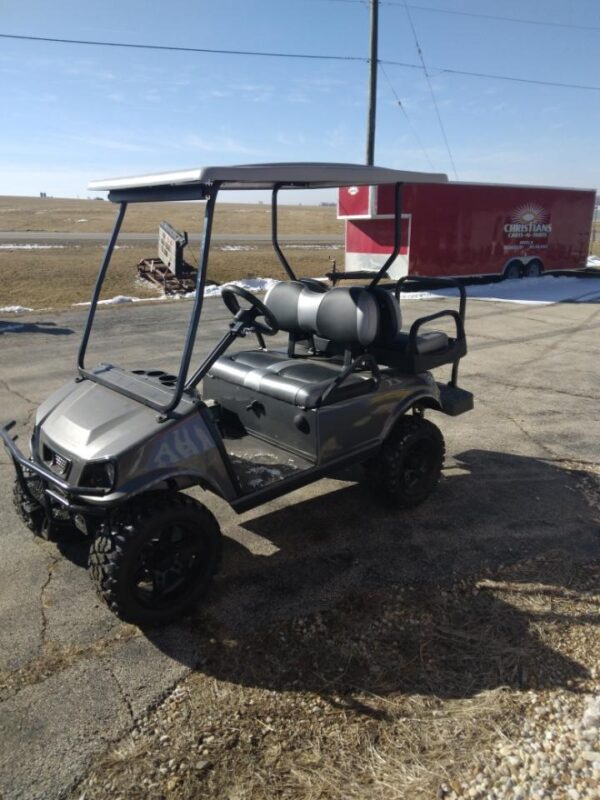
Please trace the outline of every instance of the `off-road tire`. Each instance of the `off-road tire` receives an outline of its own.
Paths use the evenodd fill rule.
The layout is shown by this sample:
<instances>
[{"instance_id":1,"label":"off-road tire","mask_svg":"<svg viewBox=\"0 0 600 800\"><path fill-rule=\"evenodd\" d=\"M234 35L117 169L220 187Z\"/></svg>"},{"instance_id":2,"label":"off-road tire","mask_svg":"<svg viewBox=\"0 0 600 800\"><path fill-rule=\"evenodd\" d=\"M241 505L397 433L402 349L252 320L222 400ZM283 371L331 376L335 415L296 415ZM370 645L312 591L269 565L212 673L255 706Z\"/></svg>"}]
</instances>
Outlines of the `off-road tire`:
<instances>
[{"instance_id":1,"label":"off-road tire","mask_svg":"<svg viewBox=\"0 0 600 800\"><path fill-rule=\"evenodd\" d=\"M441 431L430 421L418 416L405 416L400 419L383 445L378 456L365 464L367 479L373 491L387 503L397 508L411 508L423 503L435 488L440 478L445 456L445 445ZM422 474L411 483L411 459L423 460L420 470Z\"/></svg>"},{"instance_id":2,"label":"off-road tire","mask_svg":"<svg viewBox=\"0 0 600 800\"><path fill-rule=\"evenodd\" d=\"M222 543L219 525L210 511L200 503L187 495L167 490L142 494L113 512L100 527L91 544L89 556L90 576L100 597L119 618L141 626L154 627L162 625L180 616L197 602L206 592L220 564ZM205 555L201 574L184 596L165 608L151 608L143 604L136 595L132 573L143 548L158 532L182 523L198 532Z\"/></svg>"},{"instance_id":3,"label":"off-road tire","mask_svg":"<svg viewBox=\"0 0 600 800\"><path fill-rule=\"evenodd\" d=\"M46 538L45 534L46 530L46 516L44 508L38 500L27 495L17 477L15 479L13 490L13 505L20 519L35 536ZM26 479L33 495L35 494L34 483L34 479ZM38 480L39 485L41 491L41 482Z\"/></svg>"},{"instance_id":4,"label":"off-road tire","mask_svg":"<svg viewBox=\"0 0 600 800\"><path fill-rule=\"evenodd\" d=\"M17 477L13 486L13 505L20 519L35 536L52 541L58 541L76 529L66 509L59 507L52 508L52 526L48 525L45 509L43 505L43 489L42 482L34 476L24 477L29 489L31 497L25 492Z\"/></svg>"}]
</instances>

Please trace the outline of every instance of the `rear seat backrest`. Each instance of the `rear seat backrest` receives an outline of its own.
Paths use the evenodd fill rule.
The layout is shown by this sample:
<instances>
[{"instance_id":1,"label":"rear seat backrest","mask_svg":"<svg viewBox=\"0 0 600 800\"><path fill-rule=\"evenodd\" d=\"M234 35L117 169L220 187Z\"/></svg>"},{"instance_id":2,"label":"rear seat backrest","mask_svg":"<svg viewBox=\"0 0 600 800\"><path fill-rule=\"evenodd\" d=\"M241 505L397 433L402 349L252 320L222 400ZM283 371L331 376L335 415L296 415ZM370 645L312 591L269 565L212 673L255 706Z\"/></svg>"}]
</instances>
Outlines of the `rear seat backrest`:
<instances>
[{"instance_id":1,"label":"rear seat backrest","mask_svg":"<svg viewBox=\"0 0 600 800\"><path fill-rule=\"evenodd\" d=\"M371 293L362 287L337 287L330 290L323 296L316 313L316 331L319 335L336 343L347 346L358 344L365 346L371 344L377 336L379 325L379 310L377 302Z\"/></svg>"},{"instance_id":2,"label":"rear seat backrest","mask_svg":"<svg viewBox=\"0 0 600 800\"><path fill-rule=\"evenodd\" d=\"M362 287L336 287L325 292L318 292L298 281L279 282L268 291L264 302L276 317L281 330L294 334L313 334L340 345L346 346L357 345L369 345L378 337L380 314L379 304L373 293Z\"/></svg>"},{"instance_id":3,"label":"rear seat backrest","mask_svg":"<svg viewBox=\"0 0 600 800\"><path fill-rule=\"evenodd\" d=\"M397 335L401 330L402 320L400 306L392 291L381 287L376 287L369 290L377 302L380 317L379 330L374 343L376 344L383 345L394 341Z\"/></svg>"}]
</instances>

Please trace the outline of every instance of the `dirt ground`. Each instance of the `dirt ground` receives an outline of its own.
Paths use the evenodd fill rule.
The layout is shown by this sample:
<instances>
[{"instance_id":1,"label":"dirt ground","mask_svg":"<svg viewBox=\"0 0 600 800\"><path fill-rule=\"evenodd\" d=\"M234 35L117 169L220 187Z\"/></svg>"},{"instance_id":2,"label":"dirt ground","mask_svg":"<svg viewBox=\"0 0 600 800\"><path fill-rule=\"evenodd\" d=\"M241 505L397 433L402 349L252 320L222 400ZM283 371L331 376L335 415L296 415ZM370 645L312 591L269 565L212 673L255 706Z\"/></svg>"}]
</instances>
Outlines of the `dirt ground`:
<instances>
[{"instance_id":1,"label":"dirt ground","mask_svg":"<svg viewBox=\"0 0 600 800\"><path fill-rule=\"evenodd\" d=\"M412 586L353 596L327 611L274 626L258 634L223 640L216 629L202 632L206 655L200 666L172 695L111 750L70 797L103 800L117 796L132 798L240 798L256 800L311 798L352 800L498 796L472 792L477 774L499 749L518 742L522 720L545 703L552 703L560 684L576 699L598 687L594 675L600 661L597 613L600 600L600 562L576 570L566 552L557 551L446 587ZM566 777L557 770L549 798L566 798Z\"/></svg>"}]
</instances>

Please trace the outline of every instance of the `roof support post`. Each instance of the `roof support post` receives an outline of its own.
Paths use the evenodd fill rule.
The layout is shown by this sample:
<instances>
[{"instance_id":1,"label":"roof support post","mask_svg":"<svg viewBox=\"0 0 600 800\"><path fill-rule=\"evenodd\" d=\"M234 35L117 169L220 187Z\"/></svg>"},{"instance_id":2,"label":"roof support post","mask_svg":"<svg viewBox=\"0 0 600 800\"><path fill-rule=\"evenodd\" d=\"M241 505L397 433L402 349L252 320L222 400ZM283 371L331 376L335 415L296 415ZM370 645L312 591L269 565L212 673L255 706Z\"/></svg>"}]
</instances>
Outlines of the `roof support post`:
<instances>
[{"instance_id":1,"label":"roof support post","mask_svg":"<svg viewBox=\"0 0 600 800\"><path fill-rule=\"evenodd\" d=\"M278 192L282 185L278 183L274 185L272 192L271 215L272 241L272 245L277 255L279 260L290 280L295 281L296 277L279 244L278 239L278 226L277 207Z\"/></svg>"},{"instance_id":2,"label":"roof support post","mask_svg":"<svg viewBox=\"0 0 600 800\"><path fill-rule=\"evenodd\" d=\"M220 182L216 182L209 188L204 216L204 221L196 286L196 294L181 360L173 398L163 410L163 414L167 414L178 405L184 390L195 341L203 303L204 293L209 255L215 203L220 186Z\"/></svg>"},{"instance_id":3,"label":"roof support post","mask_svg":"<svg viewBox=\"0 0 600 800\"><path fill-rule=\"evenodd\" d=\"M106 248L94 288L84 331L78 353L77 367L80 373L84 368L85 356L99 297L105 277L127 208L127 202L121 202L118 209L110 239Z\"/></svg>"},{"instance_id":4,"label":"roof support post","mask_svg":"<svg viewBox=\"0 0 600 800\"><path fill-rule=\"evenodd\" d=\"M401 195L402 183L396 183L394 189L395 210L394 229L394 246L393 251L370 283L368 288L374 288L385 274L400 252L401 242L401 224L402 220L401 205Z\"/></svg>"}]
</instances>

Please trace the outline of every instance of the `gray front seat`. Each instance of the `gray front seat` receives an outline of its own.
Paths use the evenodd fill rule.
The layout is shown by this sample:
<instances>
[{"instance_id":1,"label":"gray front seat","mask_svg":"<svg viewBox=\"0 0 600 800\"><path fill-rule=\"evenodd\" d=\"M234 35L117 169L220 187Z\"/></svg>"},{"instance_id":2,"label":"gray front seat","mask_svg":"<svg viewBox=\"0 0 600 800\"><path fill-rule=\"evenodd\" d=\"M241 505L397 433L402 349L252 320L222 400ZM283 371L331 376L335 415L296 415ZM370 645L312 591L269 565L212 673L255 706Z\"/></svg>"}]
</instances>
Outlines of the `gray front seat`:
<instances>
[{"instance_id":1,"label":"gray front seat","mask_svg":"<svg viewBox=\"0 0 600 800\"><path fill-rule=\"evenodd\" d=\"M370 373L351 373L322 400L325 393L345 369L342 363L295 358L281 352L254 350L226 355L217 360L211 369L208 378L214 377L256 393L266 395L303 408L313 408L321 404L332 404L371 391L376 384ZM347 288L335 288L323 294L314 292L302 285L300 290L291 282L277 286L288 287L266 297L265 302L276 316L282 330L310 335L314 333L348 348L369 345L377 335L379 314L377 304L371 294L359 287Z\"/></svg>"}]
</instances>

